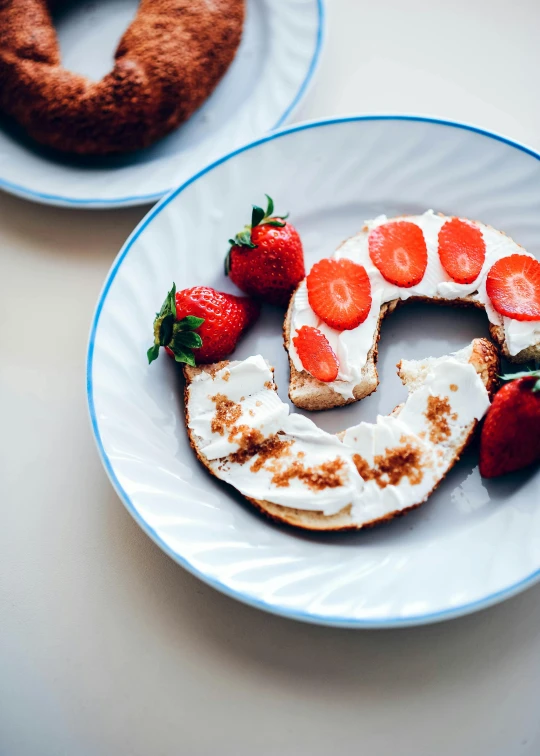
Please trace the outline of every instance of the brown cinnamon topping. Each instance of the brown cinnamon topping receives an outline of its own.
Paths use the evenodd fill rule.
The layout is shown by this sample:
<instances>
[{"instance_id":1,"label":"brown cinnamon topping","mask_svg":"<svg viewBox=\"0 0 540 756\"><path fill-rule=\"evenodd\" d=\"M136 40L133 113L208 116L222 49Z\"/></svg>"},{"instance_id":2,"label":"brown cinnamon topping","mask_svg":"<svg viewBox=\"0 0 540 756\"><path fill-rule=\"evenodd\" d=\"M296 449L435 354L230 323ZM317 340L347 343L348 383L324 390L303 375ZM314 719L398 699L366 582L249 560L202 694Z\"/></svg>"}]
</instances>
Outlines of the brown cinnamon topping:
<instances>
[{"instance_id":1,"label":"brown cinnamon topping","mask_svg":"<svg viewBox=\"0 0 540 756\"><path fill-rule=\"evenodd\" d=\"M242 413L242 409L240 405L230 400L225 394L217 394L209 398L216 404L216 411L214 417L211 422L211 428L212 432L224 436L226 430L231 428L232 425L238 420Z\"/></svg>"},{"instance_id":2,"label":"brown cinnamon topping","mask_svg":"<svg viewBox=\"0 0 540 756\"><path fill-rule=\"evenodd\" d=\"M423 480L423 471L421 466L422 454L419 448L408 442L399 447L387 449L385 455L375 455L374 460L374 467L370 466L366 460L359 454L353 455L353 460L360 475L364 481L374 480L381 489L389 485L397 485L405 476L411 485L417 485Z\"/></svg>"},{"instance_id":3,"label":"brown cinnamon topping","mask_svg":"<svg viewBox=\"0 0 540 756\"><path fill-rule=\"evenodd\" d=\"M275 384L271 381L266 381L264 384L265 388L269 390L273 390L275 386Z\"/></svg>"},{"instance_id":4,"label":"brown cinnamon topping","mask_svg":"<svg viewBox=\"0 0 540 756\"><path fill-rule=\"evenodd\" d=\"M233 463L243 464L257 454L261 444L264 442L264 435L258 430L245 425L233 427L229 437L229 441L235 440L239 445L239 449L235 452L229 455L228 459ZM240 439L234 438L240 433Z\"/></svg>"},{"instance_id":5,"label":"brown cinnamon topping","mask_svg":"<svg viewBox=\"0 0 540 756\"><path fill-rule=\"evenodd\" d=\"M240 426L236 430L242 434L238 442L240 447L239 450L228 456L230 461L242 465L258 454L258 457L253 464L250 469L255 472L262 468L269 459L277 459L288 453L289 447L293 444L292 440L283 440L276 434L265 439L260 431L244 426Z\"/></svg>"},{"instance_id":6,"label":"brown cinnamon topping","mask_svg":"<svg viewBox=\"0 0 540 756\"><path fill-rule=\"evenodd\" d=\"M229 370L225 371L222 377L222 380L226 382L228 382L231 374Z\"/></svg>"},{"instance_id":7,"label":"brown cinnamon topping","mask_svg":"<svg viewBox=\"0 0 540 756\"><path fill-rule=\"evenodd\" d=\"M303 464L297 460L293 461L285 470L275 472L272 478L271 482L278 487L288 487L292 479L298 479L313 491L323 490L327 488L335 488L343 485L343 480L341 475L339 474L345 464L341 458L335 459L307 469Z\"/></svg>"},{"instance_id":8,"label":"brown cinnamon topping","mask_svg":"<svg viewBox=\"0 0 540 756\"><path fill-rule=\"evenodd\" d=\"M449 387L451 391L455 392L458 391L458 386L456 384L452 383Z\"/></svg>"},{"instance_id":9,"label":"brown cinnamon topping","mask_svg":"<svg viewBox=\"0 0 540 756\"><path fill-rule=\"evenodd\" d=\"M273 459L277 460L289 454L289 450L293 443L293 440L284 440L275 435L265 440L260 446L257 452L257 458L250 467L251 472L258 472L265 464L268 460Z\"/></svg>"},{"instance_id":10,"label":"brown cinnamon topping","mask_svg":"<svg viewBox=\"0 0 540 756\"><path fill-rule=\"evenodd\" d=\"M451 405L446 397L429 396L427 404L427 408L425 415L431 427L430 431L429 438L432 443L441 443L450 437L451 430L447 419L457 420L457 413L451 413Z\"/></svg>"}]
</instances>

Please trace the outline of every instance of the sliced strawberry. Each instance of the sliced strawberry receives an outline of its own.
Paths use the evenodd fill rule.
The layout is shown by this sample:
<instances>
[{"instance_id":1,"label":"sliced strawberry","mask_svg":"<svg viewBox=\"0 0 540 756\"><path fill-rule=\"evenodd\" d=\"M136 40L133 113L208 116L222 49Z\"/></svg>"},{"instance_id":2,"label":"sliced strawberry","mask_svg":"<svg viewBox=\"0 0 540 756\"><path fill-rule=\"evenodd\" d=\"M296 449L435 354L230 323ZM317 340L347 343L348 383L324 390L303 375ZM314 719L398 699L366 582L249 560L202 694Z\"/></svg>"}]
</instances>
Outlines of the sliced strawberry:
<instances>
[{"instance_id":1,"label":"sliced strawberry","mask_svg":"<svg viewBox=\"0 0 540 756\"><path fill-rule=\"evenodd\" d=\"M540 320L540 263L536 259L523 254L514 254L498 260L489 271L486 281L486 287L487 293L495 309L502 315L522 321L531 321Z\"/></svg>"},{"instance_id":2,"label":"sliced strawberry","mask_svg":"<svg viewBox=\"0 0 540 756\"><path fill-rule=\"evenodd\" d=\"M445 270L452 279L458 283L465 284L473 283L481 272L485 260L486 246L480 229L472 224L457 218L453 218L445 223L439 231L438 240L438 248L440 261Z\"/></svg>"},{"instance_id":3,"label":"sliced strawberry","mask_svg":"<svg viewBox=\"0 0 540 756\"><path fill-rule=\"evenodd\" d=\"M420 283L425 273L428 260L427 249L423 233L419 226L409 221L394 221L374 228L369 234L368 243L370 258L385 279L389 282L400 287L409 288Z\"/></svg>"},{"instance_id":4,"label":"sliced strawberry","mask_svg":"<svg viewBox=\"0 0 540 756\"><path fill-rule=\"evenodd\" d=\"M302 326L296 333L293 342L304 369L317 379L324 382L331 382L337 378L339 367L339 362L328 340L319 329L308 326Z\"/></svg>"},{"instance_id":5,"label":"sliced strawberry","mask_svg":"<svg viewBox=\"0 0 540 756\"><path fill-rule=\"evenodd\" d=\"M346 259L337 260L332 258L321 260L313 266L307 278L307 287L309 304L313 310L327 325L338 330L351 330L361 324L368 316L371 305L371 284L367 273L364 267Z\"/></svg>"}]
</instances>

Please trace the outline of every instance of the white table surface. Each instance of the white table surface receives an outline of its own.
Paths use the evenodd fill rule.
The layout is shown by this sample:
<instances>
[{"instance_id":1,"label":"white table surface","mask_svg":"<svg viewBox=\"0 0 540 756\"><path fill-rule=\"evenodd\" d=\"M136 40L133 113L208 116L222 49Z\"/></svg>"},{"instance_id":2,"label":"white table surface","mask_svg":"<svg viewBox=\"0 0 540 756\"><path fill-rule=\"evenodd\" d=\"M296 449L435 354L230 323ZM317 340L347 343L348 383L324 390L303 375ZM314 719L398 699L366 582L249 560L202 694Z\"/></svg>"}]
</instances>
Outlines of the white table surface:
<instances>
[{"instance_id":1,"label":"white table surface","mask_svg":"<svg viewBox=\"0 0 540 756\"><path fill-rule=\"evenodd\" d=\"M540 586L494 608L466 618L419 629L376 631L343 631L297 624L240 605L200 583L165 556L134 523L113 491L98 460L87 417L84 370L87 334L96 298L112 259L145 209L99 212L56 210L0 194L0 406L1 410L0 651L0 755L5 756L203 756L220 753L233 756L315 756L332 753L408 756L509 756L540 753ZM296 119L357 112L414 112L464 120L505 134L540 150L540 91L538 87L540 8L536 0L406 0L327 0L328 39L318 77Z\"/></svg>"}]
</instances>

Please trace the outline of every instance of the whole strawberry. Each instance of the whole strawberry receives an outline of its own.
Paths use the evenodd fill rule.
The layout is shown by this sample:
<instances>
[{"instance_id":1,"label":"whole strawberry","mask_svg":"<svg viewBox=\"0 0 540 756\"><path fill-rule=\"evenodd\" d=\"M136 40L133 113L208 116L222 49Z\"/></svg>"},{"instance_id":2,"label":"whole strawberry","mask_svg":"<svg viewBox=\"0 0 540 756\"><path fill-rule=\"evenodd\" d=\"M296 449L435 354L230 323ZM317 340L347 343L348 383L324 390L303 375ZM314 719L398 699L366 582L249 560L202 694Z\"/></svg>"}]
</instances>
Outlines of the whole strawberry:
<instances>
[{"instance_id":1,"label":"whole strawberry","mask_svg":"<svg viewBox=\"0 0 540 756\"><path fill-rule=\"evenodd\" d=\"M294 227L286 221L287 215L274 215L274 204L271 198L266 195L268 201L266 211L257 206L253 206L251 225L247 225L235 238L229 240L231 246L225 262L225 272L240 289L249 295L260 298L268 303L283 306L287 305L291 295L298 284L305 276L305 272L302 243L298 234Z\"/></svg>"},{"instance_id":2,"label":"whole strawberry","mask_svg":"<svg viewBox=\"0 0 540 756\"><path fill-rule=\"evenodd\" d=\"M209 287L199 286L177 292L174 283L154 321L154 343L147 353L149 363L157 359L161 345L178 362L190 365L220 361L234 350L237 342L243 332L256 320L259 314L259 306L248 298L236 296L217 291Z\"/></svg>"},{"instance_id":3,"label":"whole strawberry","mask_svg":"<svg viewBox=\"0 0 540 756\"><path fill-rule=\"evenodd\" d=\"M518 373L501 377L510 382L498 391L486 416L480 439L480 472L483 477L491 478L523 468L540 461L540 371Z\"/></svg>"}]
</instances>

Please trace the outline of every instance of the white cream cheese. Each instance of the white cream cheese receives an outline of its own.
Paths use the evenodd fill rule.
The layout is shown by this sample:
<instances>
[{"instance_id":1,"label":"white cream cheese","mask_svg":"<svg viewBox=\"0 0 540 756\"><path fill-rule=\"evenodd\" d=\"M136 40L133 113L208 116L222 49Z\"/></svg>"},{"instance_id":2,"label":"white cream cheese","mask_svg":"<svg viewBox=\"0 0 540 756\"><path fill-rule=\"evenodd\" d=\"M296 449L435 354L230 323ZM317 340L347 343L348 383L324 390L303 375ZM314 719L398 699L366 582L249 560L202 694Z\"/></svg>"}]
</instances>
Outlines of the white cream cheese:
<instances>
[{"instance_id":1,"label":"white cream cheese","mask_svg":"<svg viewBox=\"0 0 540 756\"><path fill-rule=\"evenodd\" d=\"M212 424L216 422L216 413L222 397L238 406L232 428L248 425L261 433L264 438L272 435L281 429L288 414L288 408L279 398L273 388L273 374L262 356L258 355L240 362L232 363L212 376L209 372L201 372L193 380L190 387L189 426L197 437L201 439L202 449L209 460L222 458L239 450L240 444L240 435L231 433L231 429L221 434L212 430Z\"/></svg>"},{"instance_id":2,"label":"white cream cheese","mask_svg":"<svg viewBox=\"0 0 540 756\"><path fill-rule=\"evenodd\" d=\"M194 436L199 450L216 476L232 485L246 497L331 516L351 504L351 517L360 525L422 502L452 465L455 450L470 430L474 421L481 418L489 405L488 393L473 366L468 362L471 352L470 346L454 355L421 361L403 361L400 372L409 386L410 395L397 416L378 417L376 423L362 423L345 431L342 440L324 431L302 415L289 414L289 406L281 401L274 389L272 373L261 355L230 364L214 373L202 372L189 384L187 406L190 430ZM233 406L224 430L215 396L225 397ZM251 434L245 432L228 437L240 425L259 432L256 444L246 447L245 440Z\"/></svg>"},{"instance_id":3,"label":"white cream cheese","mask_svg":"<svg viewBox=\"0 0 540 756\"><path fill-rule=\"evenodd\" d=\"M523 348L540 343L540 322L520 321L500 316L493 308L486 292L485 280L490 269L496 260L515 253L530 254L504 234L478 222L470 222L480 229L486 245L486 255L483 267L476 281L471 284L459 284L451 280L440 263L438 252L438 235L441 228L450 217L437 215L431 209L422 215L401 218L419 226L424 234L428 256L427 268L422 280L416 287L402 288L387 282L370 259L368 245L368 237L371 230L388 222L388 218L384 215L366 222L362 231L346 241L337 249L334 256L338 259L348 258L365 267L371 282L372 304L367 319L356 328L348 331L336 331L320 320L309 305L306 282L302 282L294 297L291 316L289 352L295 368L300 371L304 369L292 341L297 330L304 324L318 328L325 334L338 358L340 365L337 379L328 385L345 398L352 399L354 386L359 383L376 330L381 305L395 299L406 299L415 296L450 300L471 295L484 305L489 320L496 325L503 325L510 355L517 355Z\"/></svg>"}]
</instances>

